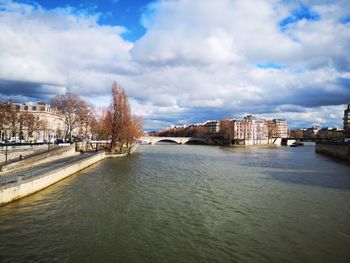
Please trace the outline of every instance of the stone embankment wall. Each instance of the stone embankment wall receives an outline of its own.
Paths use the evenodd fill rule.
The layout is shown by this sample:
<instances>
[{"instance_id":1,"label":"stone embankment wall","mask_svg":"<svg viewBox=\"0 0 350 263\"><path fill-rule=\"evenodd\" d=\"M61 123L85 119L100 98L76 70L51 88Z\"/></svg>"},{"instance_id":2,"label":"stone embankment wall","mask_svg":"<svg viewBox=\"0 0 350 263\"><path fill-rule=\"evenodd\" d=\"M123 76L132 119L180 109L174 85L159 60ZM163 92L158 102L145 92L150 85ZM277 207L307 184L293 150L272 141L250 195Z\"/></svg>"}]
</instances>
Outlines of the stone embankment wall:
<instances>
[{"instance_id":1,"label":"stone embankment wall","mask_svg":"<svg viewBox=\"0 0 350 263\"><path fill-rule=\"evenodd\" d=\"M346 160L350 162L350 143L341 143L323 142L316 142L316 144L315 151L318 153L325 154L339 159Z\"/></svg>"},{"instance_id":2,"label":"stone embankment wall","mask_svg":"<svg viewBox=\"0 0 350 263\"><path fill-rule=\"evenodd\" d=\"M269 138L271 139L263 140L251 140L249 141L248 139L249 144L246 145L277 145L281 146L282 140L282 138Z\"/></svg>"},{"instance_id":3,"label":"stone embankment wall","mask_svg":"<svg viewBox=\"0 0 350 263\"><path fill-rule=\"evenodd\" d=\"M285 146L289 146L293 144L298 142L298 140L296 139L286 138L282 138L281 141L281 145Z\"/></svg>"},{"instance_id":4,"label":"stone embankment wall","mask_svg":"<svg viewBox=\"0 0 350 263\"><path fill-rule=\"evenodd\" d=\"M133 144L135 145L131 146L130 150L127 152L123 153L109 154L107 152L105 157L108 158L119 158L124 157L128 155L133 153L138 147L138 144Z\"/></svg>"},{"instance_id":5,"label":"stone embankment wall","mask_svg":"<svg viewBox=\"0 0 350 263\"><path fill-rule=\"evenodd\" d=\"M27 158L28 157L24 156L23 160L7 164L8 165L3 165L0 170L2 172L6 172L16 170L22 168L28 168L34 165L37 165L45 163L72 156L76 154L74 145L70 145L72 146L67 146L55 148L49 151L48 152L46 147L46 151L41 153L39 152L38 151L38 155L31 156Z\"/></svg>"},{"instance_id":6,"label":"stone embankment wall","mask_svg":"<svg viewBox=\"0 0 350 263\"><path fill-rule=\"evenodd\" d=\"M27 146L8 146L7 153L7 159L8 161L17 159L21 156L19 155L26 156L31 155L33 154L42 152L47 151L48 147L47 145L35 145L29 146L31 145ZM5 161L6 156L5 155L6 151L5 146L1 146L0 149L0 163L4 163Z\"/></svg>"},{"instance_id":7,"label":"stone embankment wall","mask_svg":"<svg viewBox=\"0 0 350 263\"><path fill-rule=\"evenodd\" d=\"M243 140L239 142L237 142L237 145L246 146L255 146L259 145L263 146L270 145L274 145L281 146L282 142L282 138L270 138L272 139L256 140Z\"/></svg>"},{"instance_id":8,"label":"stone embankment wall","mask_svg":"<svg viewBox=\"0 0 350 263\"><path fill-rule=\"evenodd\" d=\"M26 196L32 194L45 188L75 173L105 158L105 152L100 152L88 157L80 160L71 164L55 169L45 173L38 177L34 177L33 179L21 182L21 181L8 187L0 188L0 206L15 200Z\"/></svg>"}]
</instances>

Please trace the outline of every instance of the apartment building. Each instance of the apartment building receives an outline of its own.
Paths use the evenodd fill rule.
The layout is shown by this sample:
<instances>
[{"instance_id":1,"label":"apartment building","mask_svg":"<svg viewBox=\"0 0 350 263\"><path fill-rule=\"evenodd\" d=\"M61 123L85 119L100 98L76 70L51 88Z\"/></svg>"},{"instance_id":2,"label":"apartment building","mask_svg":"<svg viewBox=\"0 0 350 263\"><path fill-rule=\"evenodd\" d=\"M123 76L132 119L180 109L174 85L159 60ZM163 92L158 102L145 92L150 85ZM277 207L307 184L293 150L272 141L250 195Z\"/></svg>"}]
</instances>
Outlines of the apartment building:
<instances>
[{"instance_id":1,"label":"apartment building","mask_svg":"<svg viewBox=\"0 0 350 263\"><path fill-rule=\"evenodd\" d=\"M12 109L15 113L16 119L11 121L0 131L0 140L21 141L34 142L53 141L56 139L63 138L65 130L64 116L49 105L43 102L33 103L12 103Z\"/></svg>"},{"instance_id":2,"label":"apartment building","mask_svg":"<svg viewBox=\"0 0 350 263\"><path fill-rule=\"evenodd\" d=\"M344 134L345 138L350 138L350 103L349 105L348 103L347 108L344 112L343 124Z\"/></svg>"}]
</instances>

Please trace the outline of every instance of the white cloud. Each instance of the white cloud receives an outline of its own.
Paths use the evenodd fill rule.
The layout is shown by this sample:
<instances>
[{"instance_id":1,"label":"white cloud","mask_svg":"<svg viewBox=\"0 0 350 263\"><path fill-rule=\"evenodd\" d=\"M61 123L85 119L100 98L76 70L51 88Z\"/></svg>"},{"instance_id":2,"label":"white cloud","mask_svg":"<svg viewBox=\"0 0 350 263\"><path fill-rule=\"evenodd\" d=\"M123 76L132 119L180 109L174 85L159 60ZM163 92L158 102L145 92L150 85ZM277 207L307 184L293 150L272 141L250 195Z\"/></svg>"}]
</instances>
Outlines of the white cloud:
<instances>
[{"instance_id":1,"label":"white cloud","mask_svg":"<svg viewBox=\"0 0 350 263\"><path fill-rule=\"evenodd\" d=\"M129 52L133 45L121 38L120 34L125 30L121 27L103 26L97 25L97 17L81 14L75 14L72 9L57 9L49 11L41 8L9 2L0 14L0 30L1 34L0 45L0 79L15 80L55 84L59 86L72 86L79 85L81 89L87 83L96 88L100 79L88 79L92 70L96 75L100 68L111 70L115 67L122 67L125 62L129 60ZM82 82L78 79L83 75L87 77L88 81Z\"/></svg>"},{"instance_id":2,"label":"white cloud","mask_svg":"<svg viewBox=\"0 0 350 263\"><path fill-rule=\"evenodd\" d=\"M305 122L312 126L318 126L325 127L330 126L334 127L343 128L342 123L339 123L339 119L343 118L344 109L344 105L332 106L324 106L313 108L301 108L297 110L292 106L289 112L285 104L278 107L283 111L271 114L262 114L261 117L272 118L285 118L292 123L291 128L298 128L303 127Z\"/></svg>"},{"instance_id":3,"label":"white cloud","mask_svg":"<svg viewBox=\"0 0 350 263\"><path fill-rule=\"evenodd\" d=\"M277 22L282 18L280 14L275 12L276 5L266 1L257 0L235 1L226 0L216 1L190 1L182 0L180 1L161 1L152 5L149 14L145 14L143 18L144 23L148 30L147 34L137 42L132 52L137 61L152 63L197 63L201 64L226 63L236 63L246 59L255 62L263 61L267 59L280 59L291 56L298 50L298 45L278 30Z\"/></svg>"}]
</instances>

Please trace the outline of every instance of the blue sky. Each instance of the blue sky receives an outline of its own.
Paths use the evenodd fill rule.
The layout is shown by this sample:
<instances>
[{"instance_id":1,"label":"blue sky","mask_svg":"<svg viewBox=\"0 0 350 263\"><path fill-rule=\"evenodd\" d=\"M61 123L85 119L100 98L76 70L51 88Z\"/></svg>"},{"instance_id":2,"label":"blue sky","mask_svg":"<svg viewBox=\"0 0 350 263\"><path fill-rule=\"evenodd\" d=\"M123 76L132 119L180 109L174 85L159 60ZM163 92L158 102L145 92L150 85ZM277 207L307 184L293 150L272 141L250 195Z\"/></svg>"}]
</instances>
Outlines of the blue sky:
<instances>
[{"instance_id":1,"label":"blue sky","mask_svg":"<svg viewBox=\"0 0 350 263\"><path fill-rule=\"evenodd\" d=\"M104 25L123 25L129 30L122 36L127 40L134 41L140 38L145 33L145 29L141 23L141 15L147 8L147 6L152 0L94 0L86 1L74 0L70 1L62 0L41 0L35 1L25 0L23 1L16 1L19 2L33 4L37 3L43 7L49 9L71 7L79 11L94 14L99 14L98 24Z\"/></svg>"},{"instance_id":2,"label":"blue sky","mask_svg":"<svg viewBox=\"0 0 350 263\"><path fill-rule=\"evenodd\" d=\"M317 13L311 10L310 7L300 4L301 5L293 10L292 10L291 14L282 20L280 21L279 25L282 31L284 31L287 26L291 24L296 23L301 20L305 19L306 20L312 21L316 21L320 19L320 15Z\"/></svg>"},{"instance_id":3,"label":"blue sky","mask_svg":"<svg viewBox=\"0 0 350 263\"><path fill-rule=\"evenodd\" d=\"M145 129L161 129L168 125L200 122L207 119L240 118L248 113L268 118L287 118L290 127L308 127L314 125L341 127L343 110L350 101L350 12L348 0L327 1L315 0L205 0L199 1L177 0L138 1L118 0L67 1L63 0L28 1L0 0L0 100L11 98L17 101L49 100L53 95L69 91L77 93L98 107L109 105L110 84L115 80L123 86L128 94L134 113L145 117Z\"/></svg>"}]
</instances>

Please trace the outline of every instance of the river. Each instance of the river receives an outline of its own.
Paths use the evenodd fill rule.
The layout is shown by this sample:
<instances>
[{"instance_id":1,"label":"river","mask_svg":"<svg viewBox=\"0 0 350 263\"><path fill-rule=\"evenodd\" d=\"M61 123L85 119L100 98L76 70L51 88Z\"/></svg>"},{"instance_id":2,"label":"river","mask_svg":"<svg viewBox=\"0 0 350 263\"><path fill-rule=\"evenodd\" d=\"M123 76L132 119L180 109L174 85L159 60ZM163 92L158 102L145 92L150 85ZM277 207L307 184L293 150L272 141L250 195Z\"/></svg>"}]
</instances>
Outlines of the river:
<instances>
[{"instance_id":1,"label":"river","mask_svg":"<svg viewBox=\"0 0 350 263\"><path fill-rule=\"evenodd\" d=\"M294 148L286 147L270 148L266 147L232 148L191 145L148 145L140 147L133 155L123 159L108 159L94 165L34 195L0 207L0 262L196 262L350 262L350 165L314 153L314 146L309 146Z\"/></svg>"}]
</instances>

